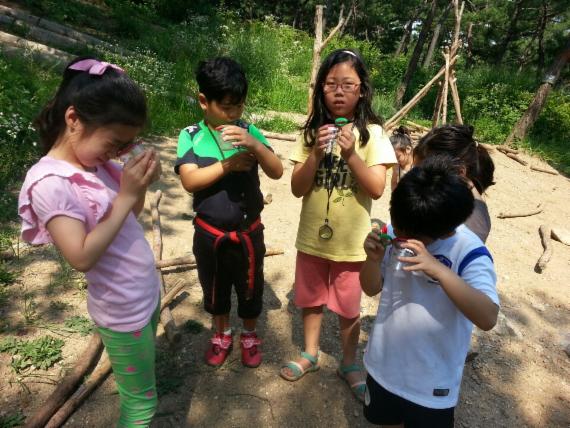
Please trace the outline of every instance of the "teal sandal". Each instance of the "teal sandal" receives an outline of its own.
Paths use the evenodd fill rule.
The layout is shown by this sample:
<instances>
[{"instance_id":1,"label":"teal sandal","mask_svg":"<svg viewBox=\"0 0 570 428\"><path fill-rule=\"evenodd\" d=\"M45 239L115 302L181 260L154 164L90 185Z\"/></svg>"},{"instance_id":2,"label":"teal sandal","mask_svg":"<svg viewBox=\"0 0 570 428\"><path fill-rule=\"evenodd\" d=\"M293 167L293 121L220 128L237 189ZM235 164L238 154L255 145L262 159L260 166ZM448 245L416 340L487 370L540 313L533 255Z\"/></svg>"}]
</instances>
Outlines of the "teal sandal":
<instances>
[{"instance_id":1,"label":"teal sandal","mask_svg":"<svg viewBox=\"0 0 570 428\"><path fill-rule=\"evenodd\" d=\"M280 369L280 376L286 380L293 382L298 380L303 377L307 373L314 372L320 369L320 367L318 364L318 358L320 353L315 357L305 352L301 352L301 357L309 361L311 365L306 369L300 364L295 361L290 361ZM288 368L292 373L293 371L293 376L285 373L283 369Z\"/></svg>"},{"instance_id":2,"label":"teal sandal","mask_svg":"<svg viewBox=\"0 0 570 428\"><path fill-rule=\"evenodd\" d=\"M348 379L346 375L349 373L356 372L362 373L362 367L357 364L353 364L348 366L340 366L337 371L338 376L343 380L344 380L351 390L354 395L359 401L364 402L365 393L366 389L366 382L363 380L357 381L353 383L349 383Z\"/></svg>"}]
</instances>

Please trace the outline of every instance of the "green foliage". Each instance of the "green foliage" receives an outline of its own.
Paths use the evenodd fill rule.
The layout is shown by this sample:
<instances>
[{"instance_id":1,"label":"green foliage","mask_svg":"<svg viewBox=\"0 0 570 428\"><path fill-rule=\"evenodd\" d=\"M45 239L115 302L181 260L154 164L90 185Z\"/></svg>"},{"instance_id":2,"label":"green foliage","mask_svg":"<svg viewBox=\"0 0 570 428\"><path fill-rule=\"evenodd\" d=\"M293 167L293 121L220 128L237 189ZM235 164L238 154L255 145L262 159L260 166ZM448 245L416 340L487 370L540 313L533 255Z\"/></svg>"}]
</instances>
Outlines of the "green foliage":
<instances>
[{"instance_id":1,"label":"green foliage","mask_svg":"<svg viewBox=\"0 0 570 428\"><path fill-rule=\"evenodd\" d=\"M6 286L13 284L16 280L16 275L8 269L8 265L4 262L0 262L0 289Z\"/></svg>"},{"instance_id":2,"label":"green foliage","mask_svg":"<svg viewBox=\"0 0 570 428\"><path fill-rule=\"evenodd\" d=\"M62 355L61 350L64 344L63 340L54 338L50 336L44 336L38 339L28 341L11 337L0 340L0 351L12 355L11 367L18 374L32 370L39 369L46 370L62 359Z\"/></svg>"},{"instance_id":3,"label":"green foliage","mask_svg":"<svg viewBox=\"0 0 570 428\"><path fill-rule=\"evenodd\" d=\"M556 91L550 94L542 113L531 129L529 134L522 145L539 154L563 172L568 175L570 174L570 150L568 150L568 143L570 140L570 92Z\"/></svg>"},{"instance_id":4,"label":"green foliage","mask_svg":"<svg viewBox=\"0 0 570 428\"><path fill-rule=\"evenodd\" d=\"M24 425L25 419L26 419L22 412L18 410L18 412L1 416L0 417L0 428L11 428L20 426Z\"/></svg>"},{"instance_id":5,"label":"green foliage","mask_svg":"<svg viewBox=\"0 0 570 428\"><path fill-rule=\"evenodd\" d=\"M300 127L295 122L289 119L284 118L280 116L273 116L275 117L267 118L263 117L255 122L256 127L266 130L275 132L284 133L288 133L297 131Z\"/></svg>"},{"instance_id":6,"label":"green foliage","mask_svg":"<svg viewBox=\"0 0 570 428\"><path fill-rule=\"evenodd\" d=\"M83 316L73 316L65 320L64 326L71 331L79 333L82 336L86 336L90 334L94 330L94 326L93 322L89 319Z\"/></svg>"}]
</instances>

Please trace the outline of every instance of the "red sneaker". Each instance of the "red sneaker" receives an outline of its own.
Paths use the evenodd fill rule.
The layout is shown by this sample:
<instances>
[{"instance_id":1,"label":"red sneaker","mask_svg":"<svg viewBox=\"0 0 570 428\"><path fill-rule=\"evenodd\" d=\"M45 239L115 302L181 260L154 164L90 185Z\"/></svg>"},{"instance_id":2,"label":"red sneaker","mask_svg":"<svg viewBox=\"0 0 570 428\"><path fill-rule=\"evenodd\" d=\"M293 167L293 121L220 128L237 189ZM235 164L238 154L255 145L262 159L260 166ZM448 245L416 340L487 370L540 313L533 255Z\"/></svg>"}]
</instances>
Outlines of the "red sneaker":
<instances>
[{"instance_id":1,"label":"red sneaker","mask_svg":"<svg viewBox=\"0 0 570 428\"><path fill-rule=\"evenodd\" d=\"M207 364L213 366L218 367L222 365L231 351L233 343L232 336L221 333L216 333L210 340L211 343L205 354L205 359Z\"/></svg>"},{"instance_id":2,"label":"red sneaker","mask_svg":"<svg viewBox=\"0 0 570 428\"><path fill-rule=\"evenodd\" d=\"M254 368L258 367L261 363L262 359L262 355L259 349L259 345L261 345L261 341L255 332L249 333L242 333L240 337L240 341L242 354L242 364L247 367Z\"/></svg>"}]
</instances>

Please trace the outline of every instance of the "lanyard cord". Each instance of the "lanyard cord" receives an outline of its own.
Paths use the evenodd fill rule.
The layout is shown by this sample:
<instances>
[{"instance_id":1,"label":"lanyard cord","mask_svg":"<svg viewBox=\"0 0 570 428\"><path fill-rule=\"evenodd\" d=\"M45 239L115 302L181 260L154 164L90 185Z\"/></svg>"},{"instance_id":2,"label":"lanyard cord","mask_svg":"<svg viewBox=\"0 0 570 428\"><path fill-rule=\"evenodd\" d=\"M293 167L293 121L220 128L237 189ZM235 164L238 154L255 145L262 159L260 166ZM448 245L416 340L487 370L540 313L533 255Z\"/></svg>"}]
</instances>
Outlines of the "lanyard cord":
<instances>
[{"instance_id":1,"label":"lanyard cord","mask_svg":"<svg viewBox=\"0 0 570 428\"><path fill-rule=\"evenodd\" d=\"M327 192L327 203L325 220L325 224L328 224L328 217L330 205L330 200L332 193L334 187L335 181L339 175L340 167L340 159L337 165L336 170L333 174L333 153L331 153L326 155L324 159L326 172L325 179L325 185Z\"/></svg>"}]
</instances>

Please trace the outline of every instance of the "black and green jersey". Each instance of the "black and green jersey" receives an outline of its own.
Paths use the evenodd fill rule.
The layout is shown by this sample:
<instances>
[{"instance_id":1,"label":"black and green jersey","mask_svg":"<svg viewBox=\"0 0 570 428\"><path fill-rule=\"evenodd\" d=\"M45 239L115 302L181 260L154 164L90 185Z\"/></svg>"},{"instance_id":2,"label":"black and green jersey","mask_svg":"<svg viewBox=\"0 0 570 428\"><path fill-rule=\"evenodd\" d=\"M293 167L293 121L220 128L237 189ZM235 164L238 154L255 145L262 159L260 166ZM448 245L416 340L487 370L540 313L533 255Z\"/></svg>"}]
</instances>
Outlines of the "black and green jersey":
<instances>
[{"instance_id":1,"label":"black and green jersey","mask_svg":"<svg viewBox=\"0 0 570 428\"><path fill-rule=\"evenodd\" d=\"M258 166L257 161L249 172L231 172L209 187L194 193L193 209L203 220L216 227L226 230L236 230L253 222L260 214L263 208L263 200L258 173ZM200 168L208 166L237 154L239 150L222 151L215 139L213 133L202 120L197 124L188 127L182 130L179 136L175 172L179 174L179 167L184 164L195 164ZM248 124L248 132L255 138L271 149L267 141L260 131L254 125Z\"/></svg>"}]
</instances>

